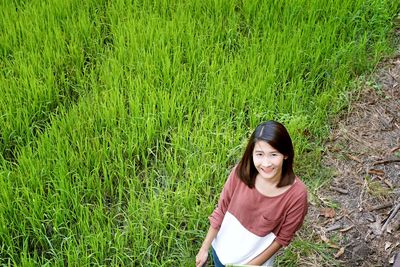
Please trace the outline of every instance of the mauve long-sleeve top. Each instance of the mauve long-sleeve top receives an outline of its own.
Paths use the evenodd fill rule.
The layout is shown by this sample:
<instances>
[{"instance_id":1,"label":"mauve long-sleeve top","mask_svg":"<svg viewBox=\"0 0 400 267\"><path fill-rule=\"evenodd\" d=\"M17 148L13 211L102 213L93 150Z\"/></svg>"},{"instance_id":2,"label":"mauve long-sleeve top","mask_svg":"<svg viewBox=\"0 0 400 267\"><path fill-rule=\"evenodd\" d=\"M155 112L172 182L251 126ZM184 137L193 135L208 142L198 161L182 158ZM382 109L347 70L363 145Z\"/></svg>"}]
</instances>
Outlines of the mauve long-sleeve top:
<instances>
[{"instance_id":1,"label":"mauve long-sleeve top","mask_svg":"<svg viewBox=\"0 0 400 267\"><path fill-rule=\"evenodd\" d=\"M236 173L236 168L233 168L224 186L217 206L209 218L212 227L219 230L218 234L212 244L218 256L222 263L244 264L258 255L268 247L274 240L283 246L287 246L292 239L295 233L301 226L308 209L307 190L303 182L297 177L289 189L280 195L272 197L266 196L261 193L255 188L250 188L240 180Z\"/></svg>"}]
</instances>

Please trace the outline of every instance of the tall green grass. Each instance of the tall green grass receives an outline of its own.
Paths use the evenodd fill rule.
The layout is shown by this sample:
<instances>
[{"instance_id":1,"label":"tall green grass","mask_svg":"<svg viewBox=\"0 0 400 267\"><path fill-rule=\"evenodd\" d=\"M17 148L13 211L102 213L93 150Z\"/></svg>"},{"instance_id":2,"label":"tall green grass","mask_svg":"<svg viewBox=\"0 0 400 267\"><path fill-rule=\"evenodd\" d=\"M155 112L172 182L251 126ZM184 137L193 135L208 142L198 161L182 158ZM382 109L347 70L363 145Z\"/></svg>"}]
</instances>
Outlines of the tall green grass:
<instances>
[{"instance_id":1,"label":"tall green grass","mask_svg":"<svg viewBox=\"0 0 400 267\"><path fill-rule=\"evenodd\" d=\"M121 1L2 1L0 12L0 166L0 264L5 265L105 265L184 266L193 265L195 255L208 226L207 216L212 211L229 170L239 158L248 134L261 120L276 119L284 122L290 130L296 146L298 171L311 186L314 165L308 163L307 157L318 158L317 145L326 133L328 118L344 108L343 97L355 77L371 70L379 59L391 51L390 37L393 27L391 22L400 6L397 1L248 1ZM289 263L295 265L297 260L287 257Z\"/></svg>"}]
</instances>

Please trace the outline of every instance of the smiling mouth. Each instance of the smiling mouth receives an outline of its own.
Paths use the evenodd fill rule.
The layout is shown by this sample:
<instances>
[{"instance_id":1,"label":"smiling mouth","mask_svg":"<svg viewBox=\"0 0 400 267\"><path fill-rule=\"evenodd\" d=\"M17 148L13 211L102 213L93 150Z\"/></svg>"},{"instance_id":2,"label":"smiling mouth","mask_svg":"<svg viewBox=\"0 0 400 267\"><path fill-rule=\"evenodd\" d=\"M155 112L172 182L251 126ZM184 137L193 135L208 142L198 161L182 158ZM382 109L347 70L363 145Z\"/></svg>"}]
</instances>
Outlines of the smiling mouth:
<instances>
[{"instance_id":1,"label":"smiling mouth","mask_svg":"<svg viewBox=\"0 0 400 267\"><path fill-rule=\"evenodd\" d=\"M273 168L261 168L262 171L266 173L269 173L273 171Z\"/></svg>"}]
</instances>

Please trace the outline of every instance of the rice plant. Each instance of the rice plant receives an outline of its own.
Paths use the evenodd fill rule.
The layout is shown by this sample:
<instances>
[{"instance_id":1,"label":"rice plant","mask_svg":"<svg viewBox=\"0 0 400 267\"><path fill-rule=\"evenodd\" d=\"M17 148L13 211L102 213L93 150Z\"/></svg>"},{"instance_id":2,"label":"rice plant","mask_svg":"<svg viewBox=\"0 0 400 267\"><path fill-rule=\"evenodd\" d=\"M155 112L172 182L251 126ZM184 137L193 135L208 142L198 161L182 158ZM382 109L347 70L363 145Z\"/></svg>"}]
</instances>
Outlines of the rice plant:
<instances>
[{"instance_id":1,"label":"rice plant","mask_svg":"<svg viewBox=\"0 0 400 267\"><path fill-rule=\"evenodd\" d=\"M0 265L77 265L191 266L208 225L207 217L216 203L219 192L230 169L238 159L250 130L262 120L276 119L285 123L292 134L296 148L298 171L305 181L314 179L312 168L318 168L318 149L327 131L329 119L344 107L343 98L355 78L370 71L381 58L393 52L391 37L394 28L392 21L400 7L399 1L366 0L340 1L220 1L126 1L122 0L108 1L19 1L3 0L0 5L0 189ZM305 242L295 242L292 246L320 249ZM285 261L296 266L296 258L287 256ZM306 157L315 157L316 163L310 166Z\"/></svg>"}]
</instances>

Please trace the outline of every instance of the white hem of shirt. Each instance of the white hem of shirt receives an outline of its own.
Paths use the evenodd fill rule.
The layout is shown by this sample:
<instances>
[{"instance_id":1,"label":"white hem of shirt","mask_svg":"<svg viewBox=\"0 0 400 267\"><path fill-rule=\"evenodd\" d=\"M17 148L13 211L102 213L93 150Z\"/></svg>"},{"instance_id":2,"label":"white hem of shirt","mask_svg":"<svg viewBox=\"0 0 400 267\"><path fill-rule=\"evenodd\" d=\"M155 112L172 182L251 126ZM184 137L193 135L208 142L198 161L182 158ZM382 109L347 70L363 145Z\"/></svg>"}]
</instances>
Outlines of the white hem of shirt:
<instances>
[{"instance_id":1,"label":"white hem of shirt","mask_svg":"<svg viewBox=\"0 0 400 267\"><path fill-rule=\"evenodd\" d=\"M212 245L218 257L222 264L246 264L257 256L273 243L276 237L272 232L263 237L256 235L245 228L237 219L234 215L229 212L226 212L219 231L215 239L213 240ZM262 265L263 266L272 266L275 256L275 255Z\"/></svg>"}]
</instances>

